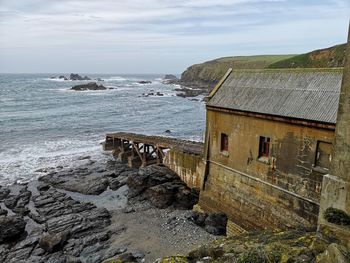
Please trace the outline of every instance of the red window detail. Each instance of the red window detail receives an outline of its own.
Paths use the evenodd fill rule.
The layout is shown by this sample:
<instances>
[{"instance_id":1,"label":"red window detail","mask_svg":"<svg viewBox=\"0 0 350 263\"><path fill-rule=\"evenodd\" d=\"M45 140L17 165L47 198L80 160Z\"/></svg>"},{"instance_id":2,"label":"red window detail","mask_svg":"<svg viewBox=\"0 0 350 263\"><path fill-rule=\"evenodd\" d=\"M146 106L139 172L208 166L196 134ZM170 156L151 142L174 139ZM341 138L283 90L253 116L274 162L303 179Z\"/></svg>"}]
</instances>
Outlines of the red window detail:
<instances>
[{"instance_id":1,"label":"red window detail","mask_svg":"<svg viewBox=\"0 0 350 263\"><path fill-rule=\"evenodd\" d=\"M259 149L259 157L269 157L270 143L270 138L266 137L260 136Z\"/></svg>"},{"instance_id":2,"label":"red window detail","mask_svg":"<svg viewBox=\"0 0 350 263\"><path fill-rule=\"evenodd\" d=\"M228 151L228 135L227 135L223 133L221 133L221 146L220 150L223 151Z\"/></svg>"}]
</instances>

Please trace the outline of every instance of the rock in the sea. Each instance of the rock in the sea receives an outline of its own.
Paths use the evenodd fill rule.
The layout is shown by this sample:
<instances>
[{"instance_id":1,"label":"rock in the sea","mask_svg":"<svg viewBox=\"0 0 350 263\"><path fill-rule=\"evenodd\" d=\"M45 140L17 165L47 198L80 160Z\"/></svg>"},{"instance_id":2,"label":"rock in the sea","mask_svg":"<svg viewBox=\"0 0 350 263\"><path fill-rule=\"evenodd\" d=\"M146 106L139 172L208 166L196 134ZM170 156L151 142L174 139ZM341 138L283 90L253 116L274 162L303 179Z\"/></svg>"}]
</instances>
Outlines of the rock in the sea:
<instances>
[{"instance_id":1,"label":"rock in the sea","mask_svg":"<svg viewBox=\"0 0 350 263\"><path fill-rule=\"evenodd\" d=\"M8 241L12 241L20 237L25 231L26 222L25 222L23 218L16 216L1 216L0 219L0 243L6 242Z\"/></svg>"},{"instance_id":2,"label":"rock in the sea","mask_svg":"<svg viewBox=\"0 0 350 263\"><path fill-rule=\"evenodd\" d=\"M143 81L138 81L139 84L151 84L152 82L153 81L149 81L141 80Z\"/></svg>"},{"instance_id":3,"label":"rock in the sea","mask_svg":"<svg viewBox=\"0 0 350 263\"><path fill-rule=\"evenodd\" d=\"M176 76L171 74L167 74L162 81L163 84L178 84L180 81Z\"/></svg>"},{"instance_id":4,"label":"rock in the sea","mask_svg":"<svg viewBox=\"0 0 350 263\"><path fill-rule=\"evenodd\" d=\"M86 84L77 85L72 87L71 90L79 91L92 90L106 90L107 88L102 85L99 85L95 82L90 82Z\"/></svg>"},{"instance_id":5,"label":"rock in the sea","mask_svg":"<svg viewBox=\"0 0 350 263\"><path fill-rule=\"evenodd\" d=\"M171 74L166 74L164 78L164 79L169 80L177 80L178 79L175 75Z\"/></svg>"},{"instance_id":6,"label":"rock in the sea","mask_svg":"<svg viewBox=\"0 0 350 263\"><path fill-rule=\"evenodd\" d=\"M54 234L51 234L46 232L44 233L43 233L39 240L39 246L46 251L51 253L60 249L64 244L66 242L68 233L66 232L62 232Z\"/></svg>"},{"instance_id":7,"label":"rock in the sea","mask_svg":"<svg viewBox=\"0 0 350 263\"><path fill-rule=\"evenodd\" d=\"M83 77L78 74L71 73L70 76L70 80L90 80L92 79L86 76Z\"/></svg>"},{"instance_id":8,"label":"rock in the sea","mask_svg":"<svg viewBox=\"0 0 350 263\"><path fill-rule=\"evenodd\" d=\"M58 77L59 79L68 80L68 78L62 75L61 75Z\"/></svg>"}]
</instances>

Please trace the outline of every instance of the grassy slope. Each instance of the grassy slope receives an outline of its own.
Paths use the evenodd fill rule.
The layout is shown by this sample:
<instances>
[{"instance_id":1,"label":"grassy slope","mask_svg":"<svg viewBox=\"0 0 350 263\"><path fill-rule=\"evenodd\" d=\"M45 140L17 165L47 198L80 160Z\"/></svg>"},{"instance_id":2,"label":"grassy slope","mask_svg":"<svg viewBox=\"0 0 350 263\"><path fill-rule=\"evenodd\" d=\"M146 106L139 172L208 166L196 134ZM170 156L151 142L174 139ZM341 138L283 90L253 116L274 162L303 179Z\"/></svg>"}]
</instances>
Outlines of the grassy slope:
<instances>
[{"instance_id":1,"label":"grassy slope","mask_svg":"<svg viewBox=\"0 0 350 263\"><path fill-rule=\"evenodd\" d=\"M209 90L216 84L229 68L238 69L258 69L269 68L273 69L278 68L303 68L340 67L344 65L345 51L346 45L344 44L332 47L300 55L271 55L247 56L225 57L190 66L187 70L182 73L181 81L184 85L195 86Z\"/></svg>"},{"instance_id":2,"label":"grassy slope","mask_svg":"<svg viewBox=\"0 0 350 263\"><path fill-rule=\"evenodd\" d=\"M227 57L221 58L190 66L187 70L183 72L181 77L181 81L185 84L196 86L203 88L212 87L212 85L219 81L229 68L242 69L260 69L265 68L269 65L281 60L290 58L295 55L263 55L261 56L247 56Z\"/></svg>"},{"instance_id":3,"label":"grassy slope","mask_svg":"<svg viewBox=\"0 0 350 263\"><path fill-rule=\"evenodd\" d=\"M344 65L345 61L346 44L340 44L342 45L337 45L329 48L318 50L313 51L308 53L299 55L291 58L279 61L269 65L269 68L322 68L341 67Z\"/></svg>"}]
</instances>

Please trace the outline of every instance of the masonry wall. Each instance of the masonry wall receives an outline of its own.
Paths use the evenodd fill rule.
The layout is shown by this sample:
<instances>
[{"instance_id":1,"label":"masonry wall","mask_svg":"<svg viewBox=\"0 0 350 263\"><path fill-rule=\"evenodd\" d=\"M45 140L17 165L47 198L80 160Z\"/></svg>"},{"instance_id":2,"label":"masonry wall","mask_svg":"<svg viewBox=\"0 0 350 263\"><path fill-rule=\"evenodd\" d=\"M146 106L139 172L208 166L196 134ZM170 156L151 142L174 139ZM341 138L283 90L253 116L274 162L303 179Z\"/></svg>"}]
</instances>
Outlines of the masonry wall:
<instances>
[{"instance_id":1,"label":"masonry wall","mask_svg":"<svg viewBox=\"0 0 350 263\"><path fill-rule=\"evenodd\" d=\"M209 110L207 112L207 137L208 151L209 167L205 183L205 189L201 191L199 206L209 211L221 211L227 214L230 219L247 230L254 229L269 228L282 229L300 226L310 228L316 228L323 174L328 171L315 166L317 141L332 143L334 138L334 130L315 128L247 116L233 114L228 112ZM270 158L259 158L259 144L260 136L270 137ZM227 152L221 152L221 133L227 134L229 139Z\"/></svg>"},{"instance_id":2,"label":"masonry wall","mask_svg":"<svg viewBox=\"0 0 350 263\"><path fill-rule=\"evenodd\" d=\"M167 152L164 160L164 164L176 173L178 174L181 179L185 182L188 187L193 188L199 189L202 187L204 170L203 156L191 153L184 152L183 150L172 149Z\"/></svg>"}]
</instances>

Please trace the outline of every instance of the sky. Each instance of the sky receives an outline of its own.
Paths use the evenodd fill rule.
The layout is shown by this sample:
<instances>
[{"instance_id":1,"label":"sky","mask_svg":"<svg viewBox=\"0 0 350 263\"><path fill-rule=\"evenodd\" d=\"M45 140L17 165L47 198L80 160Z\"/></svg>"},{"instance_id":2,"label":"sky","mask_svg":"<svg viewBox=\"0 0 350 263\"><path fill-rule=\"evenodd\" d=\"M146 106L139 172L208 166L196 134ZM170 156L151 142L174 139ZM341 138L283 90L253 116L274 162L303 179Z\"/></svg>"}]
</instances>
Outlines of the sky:
<instances>
[{"instance_id":1,"label":"sky","mask_svg":"<svg viewBox=\"0 0 350 263\"><path fill-rule=\"evenodd\" d=\"M350 16L350 0L122 0L0 0L0 73L67 73L71 72L84 73L181 73L190 65L225 56L268 54L297 54L346 42Z\"/></svg>"}]
</instances>

